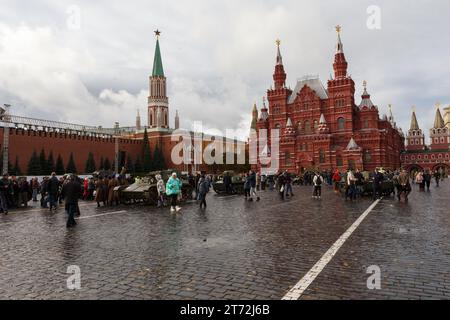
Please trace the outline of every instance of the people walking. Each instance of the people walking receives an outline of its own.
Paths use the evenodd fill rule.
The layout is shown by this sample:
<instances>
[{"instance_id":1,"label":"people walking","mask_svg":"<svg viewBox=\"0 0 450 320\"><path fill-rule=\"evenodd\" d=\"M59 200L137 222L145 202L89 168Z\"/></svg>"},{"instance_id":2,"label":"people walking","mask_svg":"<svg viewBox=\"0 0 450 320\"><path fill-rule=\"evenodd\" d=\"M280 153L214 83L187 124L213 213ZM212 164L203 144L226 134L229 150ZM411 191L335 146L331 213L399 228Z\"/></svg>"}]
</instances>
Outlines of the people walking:
<instances>
[{"instance_id":1,"label":"people walking","mask_svg":"<svg viewBox=\"0 0 450 320\"><path fill-rule=\"evenodd\" d=\"M165 186L164 180L163 180L161 175L157 174L155 177L157 181L158 202L157 206L159 207L163 207L164 205L164 199L166 191Z\"/></svg>"},{"instance_id":2,"label":"people walking","mask_svg":"<svg viewBox=\"0 0 450 320\"><path fill-rule=\"evenodd\" d=\"M274 177L273 175L269 175L267 178L268 187L270 191L273 191L274 189L274 183L275 185Z\"/></svg>"},{"instance_id":3,"label":"people walking","mask_svg":"<svg viewBox=\"0 0 450 320\"><path fill-rule=\"evenodd\" d=\"M322 177L318 171L317 171L314 176L313 179L313 195L312 197L316 199L321 199L321 196L322 186L324 182L324 178Z\"/></svg>"},{"instance_id":4,"label":"people walking","mask_svg":"<svg viewBox=\"0 0 450 320\"><path fill-rule=\"evenodd\" d=\"M40 185L40 189L41 197L40 201L41 203L41 208L48 208L49 199L48 192L48 183L49 179L48 177L44 177Z\"/></svg>"},{"instance_id":5,"label":"people walking","mask_svg":"<svg viewBox=\"0 0 450 320\"><path fill-rule=\"evenodd\" d=\"M416 184L420 185L419 186L419 190L421 191L425 191L425 185L424 176L422 171L419 171L417 175L415 180Z\"/></svg>"},{"instance_id":6,"label":"people walking","mask_svg":"<svg viewBox=\"0 0 450 320\"><path fill-rule=\"evenodd\" d=\"M436 182L436 187L439 187L440 186L440 182L441 176L439 170L435 170L433 175Z\"/></svg>"},{"instance_id":7,"label":"people walking","mask_svg":"<svg viewBox=\"0 0 450 320\"><path fill-rule=\"evenodd\" d=\"M118 205L118 201L117 200L114 196L114 190L118 185L119 187L119 182L117 178L117 176L112 176L108 183L108 205L111 206L115 203L115 205Z\"/></svg>"},{"instance_id":8,"label":"people walking","mask_svg":"<svg viewBox=\"0 0 450 320\"><path fill-rule=\"evenodd\" d=\"M32 194L32 198L33 202L37 202L37 196L39 192L39 185L38 178L36 177L34 177L31 181Z\"/></svg>"},{"instance_id":9,"label":"people walking","mask_svg":"<svg viewBox=\"0 0 450 320\"><path fill-rule=\"evenodd\" d=\"M262 174L261 177L261 190L263 191L267 190L266 189L267 176L264 174Z\"/></svg>"},{"instance_id":10,"label":"people walking","mask_svg":"<svg viewBox=\"0 0 450 320\"><path fill-rule=\"evenodd\" d=\"M292 188L292 178L289 172L287 171L285 171L285 193L286 197L290 197L294 196Z\"/></svg>"},{"instance_id":11,"label":"people walking","mask_svg":"<svg viewBox=\"0 0 450 320\"><path fill-rule=\"evenodd\" d=\"M340 173L338 169L337 168L332 177L332 180L334 184L334 191L335 193L339 193L340 187L340 183L342 179Z\"/></svg>"},{"instance_id":12,"label":"people walking","mask_svg":"<svg viewBox=\"0 0 450 320\"><path fill-rule=\"evenodd\" d=\"M18 202L18 206L19 208L23 206L26 207L28 207L28 203L30 196L31 192L29 183L28 182L26 177L24 177L19 180L19 185Z\"/></svg>"},{"instance_id":13,"label":"people walking","mask_svg":"<svg viewBox=\"0 0 450 320\"><path fill-rule=\"evenodd\" d=\"M364 191L364 186L363 188L364 181L364 177L362 173L361 173L359 169L357 169L354 175L356 180L355 183L355 191L356 197L361 197Z\"/></svg>"},{"instance_id":14,"label":"people walking","mask_svg":"<svg viewBox=\"0 0 450 320\"><path fill-rule=\"evenodd\" d=\"M50 211L52 210L56 210L57 208L57 201L60 184L55 172L51 173L51 177L48 182L47 186L47 190L49 197L50 207Z\"/></svg>"},{"instance_id":15,"label":"people walking","mask_svg":"<svg viewBox=\"0 0 450 320\"><path fill-rule=\"evenodd\" d=\"M106 206L107 195L106 192L106 187L104 179L101 177L98 178L96 185L96 189L95 202L97 202L97 207L100 207L100 203L103 202L103 205Z\"/></svg>"},{"instance_id":16,"label":"people walking","mask_svg":"<svg viewBox=\"0 0 450 320\"><path fill-rule=\"evenodd\" d=\"M170 197L171 201L171 212L178 212L182 209L177 204L177 200L180 193L182 184L180 180L177 178L177 174L174 172L168 180L166 184L166 192L169 197Z\"/></svg>"},{"instance_id":17,"label":"people walking","mask_svg":"<svg viewBox=\"0 0 450 320\"><path fill-rule=\"evenodd\" d=\"M87 178L86 177L83 181L83 198L84 200L88 200L89 194L89 179Z\"/></svg>"},{"instance_id":18,"label":"people walking","mask_svg":"<svg viewBox=\"0 0 450 320\"><path fill-rule=\"evenodd\" d=\"M256 191L257 189L257 176L255 172L251 171L249 172L250 188L250 194L249 201L253 201L253 196L257 197L256 198L256 201L260 201L260 197L258 195Z\"/></svg>"},{"instance_id":19,"label":"people walking","mask_svg":"<svg viewBox=\"0 0 450 320\"><path fill-rule=\"evenodd\" d=\"M430 171L428 169L424 172L423 176L424 182L424 190L426 186L426 188L429 193L431 184L432 177Z\"/></svg>"},{"instance_id":20,"label":"people walking","mask_svg":"<svg viewBox=\"0 0 450 320\"><path fill-rule=\"evenodd\" d=\"M223 182L225 189L226 194L231 194L233 193L232 186L232 179L229 173L230 172L225 172L224 176L223 177ZM198 188L198 185L195 187Z\"/></svg>"},{"instance_id":21,"label":"people walking","mask_svg":"<svg viewBox=\"0 0 450 320\"><path fill-rule=\"evenodd\" d=\"M210 185L209 179L203 175L202 175L199 180L198 186L199 194L200 208L201 210L204 206L205 210L207 206L206 201L206 196L209 191Z\"/></svg>"},{"instance_id":22,"label":"people walking","mask_svg":"<svg viewBox=\"0 0 450 320\"><path fill-rule=\"evenodd\" d=\"M6 215L8 215L8 209L7 196L9 192L10 188L10 186L8 174L4 174L2 179L0 181L0 210Z\"/></svg>"},{"instance_id":23,"label":"people walking","mask_svg":"<svg viewBox=\"0 0 450 320\"><path fill-rule=\"evenodd\" d=\"M278 190L281 200L283 200L286 198L284 197L285 191L286 178L284 174L285 173L283 173L279 175L277 181L278 186Z\"/></svg>"},{"instance_id":24,"label":"people walking","mask_svg":"<svg viewBox=\"0 0 450 320\"><path fill-rule=\"evenodd\" d=\"M412 189L410 183L410 178L406 170L402 170L398 177L399 191L397 195L399 202L401 199L402 194L404 194L405 198L405 201L408 201L408 197Z\"/></svg>"},{"instance_id":25,"label":"people walking","mask_svg":"<svg viewBox=\"0 0 450 320\"><path fill-rule=\"evenodd\" d=\"M66 227L69 228L73 227L77 224L74 217L78 210L79 210L78 205L78 200L81 195L81 187L82 189L81 183L78 182L75 176L68 176L68 182L64 184L61 192L64 196L65 200L65 205L67 206L68 216Z\"/></svg>"},{"instance_id":26,"label":"people walking","mask_svg":"<svg viewBox=\"0 0 450 320\"><path fill-rule=\"evenodd\" d=\"M384 178L383 174L376 168L374 172L373 181L373 200L380 199L381 197L381 184Z\"/></svg>"},{"instance_id":27,"label":"people walking","mask_svg":"<svg viewBox=\"0 0 450 320\"><path fill-rule=\"evenodd\" d=\"M349 197L352 201L356 199L356 182L357 180L354 173L352 169L350 169L347 174L346 185L347 183L347 191L345 199L347 200Z\"/></svg>"},{"instance_id":28,"label":"people walking","mask_svg":"<svg viewBox=\"0 0 450 320\"><path fill-rule=\"evenodd\" d=\"M256 174L256 191L258 191L258 193L261 189L261 176L259 172L257 173Z\"/></svg>"},{"instance_id":29,"label":"people walking","mask_svg":"<svg viewBox=\"0 0 450 320\"><path fill-rule=\"evenodd\" d=\"M245 200L248 200L249 196L250 198L251 184L251 179L249 174L247 172L244 176L244 194Z\"/></svg>"}]
</instances>

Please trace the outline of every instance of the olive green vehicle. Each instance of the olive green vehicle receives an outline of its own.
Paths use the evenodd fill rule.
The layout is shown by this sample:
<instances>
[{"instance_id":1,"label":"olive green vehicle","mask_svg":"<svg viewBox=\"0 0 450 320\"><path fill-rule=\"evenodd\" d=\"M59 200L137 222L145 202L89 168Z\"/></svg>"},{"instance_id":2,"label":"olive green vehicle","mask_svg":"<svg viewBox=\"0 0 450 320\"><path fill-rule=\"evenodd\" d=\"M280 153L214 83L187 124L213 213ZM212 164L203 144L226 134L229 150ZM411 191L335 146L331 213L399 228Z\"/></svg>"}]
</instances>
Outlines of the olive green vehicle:
<instances>
[{"instance_id":1,"label":"olive green vehicle","mask_svg":"<svg viewBox=\"0 0 450 320\"><path fill-rule=\"evenodd\" d=\"M193 189L186 177L175 170L166 170L162 171L156 171L148 173L146 176L135 178L135 182L122 190L120 190L120 203L136 203L141 202L146 204L157 205L158 199L157 182L156 175L160 174L165 184L173 172L176 172L178 177L182 181L181 196L182 194L181 201L192 200L193 196L192 197Z\"/></svg>"},{"instance_id":2,"label":"olive green vehicle","mask_svg":"<svg viewBox=\"0 0 450 320\"><path fill-rule=\"evenodd\" d=\"M392 196L392 194L395 194L395 184L393 180L385 180L381 182L380 187L380 191L381 195L388 197ZM361 194L365 196L372 196L374 191L373 188L373 182L374 181L370 180L368 181L364 181L361 186ZM346 185L345 181L341 181L340 184L340 192L345 195Z\"/></svg>"},{"instance_id":3,"label":"olive green vehicle","mask_svg":"<svg viewBox=\"0 0 450 320\"><path fill-rule=\"evenodd\" d=\"M224 180L223 180L226 174L228 174L231 178L231 188L229 193L232 194L243 194L244 192L244 184L245 182L243 177L237 174L233 171L224 171L224 173L223 174L218 176L217 178L213 183L213 187L214 191L218 194L226 194L227 192L226 188L225 187Z\"/></svg>"}]
</instances>

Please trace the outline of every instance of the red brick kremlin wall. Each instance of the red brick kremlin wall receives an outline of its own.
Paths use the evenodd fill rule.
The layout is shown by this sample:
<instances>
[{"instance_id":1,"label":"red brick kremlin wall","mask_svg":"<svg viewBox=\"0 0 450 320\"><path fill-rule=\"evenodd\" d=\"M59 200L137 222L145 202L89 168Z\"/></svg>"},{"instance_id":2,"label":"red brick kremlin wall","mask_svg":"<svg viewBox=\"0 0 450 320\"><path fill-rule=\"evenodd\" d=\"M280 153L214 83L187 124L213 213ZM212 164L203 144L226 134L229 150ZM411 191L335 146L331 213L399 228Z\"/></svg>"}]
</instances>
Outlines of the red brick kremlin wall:
<instances>
[{"instance_id":1,"label":"red brick kremlin wall","mask_svg":"<svg viewBox=\"0 0 450 320\"><path fill-rule=\"evenodd\" d=\"M19 129L10 129L9 160L13 167L17 156L19 161L19 166L22 173L26 173L31 156L34 150L38 155L44 149L47 158L52 150L55 163L58 155L61 155L65 167L66 167L72 151L78 173L84 173L86 162L90 151L94 154L95 163L98 169L101 158L108 158L112 166L114 165L115 151L115 144L113 138L100 138L59 133L29 130ZM120 139L119 150L126 152L126 157L129 153L134 162L142 149L142 140ZM3 128L0 131L0 143L3 144Z\"/></svg>"}]
</instances>

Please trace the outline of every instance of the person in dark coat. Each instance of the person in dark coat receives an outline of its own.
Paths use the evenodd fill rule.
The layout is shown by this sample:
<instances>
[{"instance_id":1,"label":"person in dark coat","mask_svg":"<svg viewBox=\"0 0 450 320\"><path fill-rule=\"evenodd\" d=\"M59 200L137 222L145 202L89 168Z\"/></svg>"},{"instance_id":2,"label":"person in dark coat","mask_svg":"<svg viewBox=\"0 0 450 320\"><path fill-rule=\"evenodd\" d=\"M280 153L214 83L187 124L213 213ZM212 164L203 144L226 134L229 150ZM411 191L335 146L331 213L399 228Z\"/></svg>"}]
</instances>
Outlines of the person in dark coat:
<instances>
[{"instance_id":1,"label":"person in dark coat","mask_svg":"<svg viewBox=\"0 0 450 320\"><path fill-rule=\"evenodd\" d=\"M278 190L281 200L284 200L284 197L286 185L286 178L284 174L284 173L278 176L277 182L278 186Z\"/></svg>"},{"instance_id":2,"label":"person in dark coat","mask_svg":"<svg viewBox=\"0 0 450 320\"><path fill-rule=\"evenodd\" d=\"M249 174L245 174L244 179L244 194L246 201L249 196L250 196L251 184L251 180Z\"/></svg>"},{"instance_id":3,"label":"person in dark coat","mask_svg":"<svg viewBox=\"0 0 450 320\"><path fill-rule=\"evenodd\" d=\"M95 201L97 202L97 206L100 207L100 202L103 202L104 207L106 204L107 197L105 189L105 182L103 178L101 177L100 177L97 182L96 185L96 190Z\"/></svg>"},{"instance_id":4,"label":"person in dark coat","mask_svg":"<svg viewBox=\"0 0 450 320\"><path fill-rule=\"evenodd\" d=\"M48 200L47 192L48 186L48 177L44 177L42 182L41 183L40 188L41 198L40 200L42 209L43 208L48 208L48 204L47 206Z\"/></svg>"},{"instance_id":5,"label":"person in dark coat","mask_svg":"<svg viewBox=\"0 0 450 320\"><path fill-rule=\"evenodd\" d=\"M430 191L430 187L432 178L431 174L429 170L426 170L423 176L425 185L426 187L428 192Z\"/></svg>"},{"instance_id":6,"label":"person in dark coat","mask_svg":"<svg viewBox=\"0 0 450 320\"><path fill-rule=\"evenodd\" d=\"M65 198L65 203L68 209L68 220L66 226L68 228L74 227L77 224L74 217L77 212L78 208L78 201L81 195L82 186L73 175L68 178L69 182L65 183L63 187L62 193Z\"/></svg>"},{"instance_id":7,"label":"person in dark coat","mask_svg":"<svg viewBox=\"0 0 450 320\"><path fill-rule=\"evenodd\" d=\"M200 208L201 210L204 205L205 210L207 206L206 201L206 196L209 191L210 183L206 177L203 174L199 180L198 187L200 206Z\"/></svg>"},{"instance_id":8,"label":"person in dark coat","mask_svg":"<svg viewBox=\"0 0 450 320\"><path fill-rule=\"evenodd\" d=\"M436 187L439 187L440 183L441 176L439 170L435 170L434 172L434 176L436 183Z\"/></svg>"},{"instance_id":9,"label":"person in dark coat","mask_svg":"<svg viewBox=\"0 0 450 320\"><path fill-rule=\"evenodd\" d=\"M19 204L19 184L17 179L15 175L11 176L10 185L10 200L9 198L11 208L17 208Z\"/></svg>"},{"instance_id":10,"label":"person in dark coat","mask_svg":"<svg viewBox=\"0 0 450 320\"><path fill-rule=\"evenodd\" d=\"M380 199L381 195L381 184L384 178L383 174L377 169L375 169L373 179L373 200Z\"/></svg>"},{"instance_id":11,"label":"person in dark coat","mask_svg":"<svg viewBox=\"0 0 450 320\"><path fill-rule=\"evenodd\" d=\"M257 178L256 173L250 170L249 174L250 180L250 196L249 201L253 201L253 196L257 197L256 198L256 201L260 201L260 198L256 192L257 180Z\"/></svg>"},{"instance_id":12,"label":"person in dark coat","mask_svg":"<svg viewBox=\"0 0 450 320\"><path fill-rule=\"evenodd\" d=\"M4 174L2 179L0 181L0 209L6 216L8 213L8 207L7 198L9 193L10 185L8 174Z\"/></svg>"},{"instance_id":13,"label":"person in dark coat","mask_svg":"<svg viewBox=\"0 0 450 320\"><path fill-rule=\"evenodd\" d=\"M231 178L228 172L226 172L223 178L224 188L225 186L225 191L227 194L231 194L232 192L232 187L231 189L232 182Z\"/></svg>"},{"instance_id":14,"label":"person in dark coat","mask_svg":"<svg viewBox=\"0 0 450 320\"><path fill-rule=\"evenodd\" d=\"M51 173L51 177L48 182L47 187L47 192L49 196L50 208L50 210L56 210L57 208L57 201L60 184L60 182L56 176L55 172Z\"/></svg>"},{"instance_id":15,"label":"person in dark coat","mask_svg":"<svg viewBox=\"0 0 450 320\"><path fill-rule=\"evenodd\" d=\"M18 192L19 198L18 203L18 207L21 207L22 205L25 207L29 206L28 205L30 190L30 186L28 182L26 177L22 178L21 178L19 182L19 188Z\"/></svg>"}]
</instances>

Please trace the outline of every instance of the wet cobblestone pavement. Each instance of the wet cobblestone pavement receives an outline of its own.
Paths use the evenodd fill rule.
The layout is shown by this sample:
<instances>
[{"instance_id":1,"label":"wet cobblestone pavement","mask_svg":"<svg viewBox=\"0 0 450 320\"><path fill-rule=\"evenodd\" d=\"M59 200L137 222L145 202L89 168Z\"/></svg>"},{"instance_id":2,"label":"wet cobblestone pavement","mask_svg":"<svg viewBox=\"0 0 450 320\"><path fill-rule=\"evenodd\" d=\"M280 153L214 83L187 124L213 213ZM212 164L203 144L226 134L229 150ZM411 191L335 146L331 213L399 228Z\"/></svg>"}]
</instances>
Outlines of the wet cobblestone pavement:
<instances>
[{"instance_id":1,"label":"wet cobblestone pavement","mask_svg":"<svg viewBox=\"0 0 450 320\"><path fill-rule=\"evenodd\" d=\"M94 203L80 202L82 216L75 229L65 230L66 215L61 207L55 214L36 207L0 216L0 299L281 299L301 279L335 242L373 202L369 198L354 202L346 202L326 187L322 201L312 200L310 187L296 187L294 198L281 202L275 192L261 192L261 202L246 202L240 196L220 197L212 193L208 195L208 209L202 212L195 204L185 204L181 214L171 214L169 210L140 206L122 206L97 209ZM433 187L431 193L420 193L415 190L408 204L399 203L393 199L383 199L360 225L300 298L303 299L450 299L450 181L446 180L439 190ZM66 284L68 276L67 267L75 264L81 268L81 290L68 290ZM367 289L367 266L376 265L381 268L381 290Z\"/></svg>"}]
</instances>

